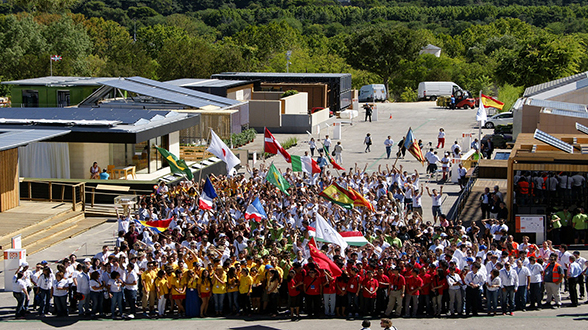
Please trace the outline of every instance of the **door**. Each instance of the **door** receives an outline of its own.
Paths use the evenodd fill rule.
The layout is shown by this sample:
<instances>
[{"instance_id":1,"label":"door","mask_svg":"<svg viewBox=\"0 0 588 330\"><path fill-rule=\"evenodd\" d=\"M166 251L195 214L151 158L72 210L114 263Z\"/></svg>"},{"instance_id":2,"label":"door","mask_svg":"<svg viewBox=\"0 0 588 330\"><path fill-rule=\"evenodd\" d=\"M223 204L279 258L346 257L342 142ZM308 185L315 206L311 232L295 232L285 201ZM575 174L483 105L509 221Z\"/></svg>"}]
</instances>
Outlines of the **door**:
<instances>
[{"instance_id":1,"label":"door","mask_svg":"<svg viewBox=\"0 0 588 330\"><path fill-rule=\"evenodd\" d=\"M22 93L22 106L25 107L39 107L39 95L38 90L23 90Z\"/></svg>"},{"instance_id":2,"label":"door","mask_svg":"<svg viewBox=\"0 0 588 330\"><path fill-rule=\"evenodd\" d=\"M57 106L60 107L65 107L70 106L70 91L68 90L59 90L61 91L57 91Z\"/></svg>"}]
</instances>

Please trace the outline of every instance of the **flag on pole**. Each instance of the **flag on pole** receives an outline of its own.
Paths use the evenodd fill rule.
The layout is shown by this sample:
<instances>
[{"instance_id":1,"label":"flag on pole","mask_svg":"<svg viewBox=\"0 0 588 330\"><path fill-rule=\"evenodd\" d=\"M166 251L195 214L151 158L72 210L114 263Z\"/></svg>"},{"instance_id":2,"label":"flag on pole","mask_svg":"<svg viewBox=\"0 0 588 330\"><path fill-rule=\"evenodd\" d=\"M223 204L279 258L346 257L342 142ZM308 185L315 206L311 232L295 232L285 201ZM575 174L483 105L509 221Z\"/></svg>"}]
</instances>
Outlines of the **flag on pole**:
<instances>
[{"instance_id":1,"label":"flag on pole","mask_svg":"<svg viewBox=\"0 0 588 330\"><path fill-rule=\"evenodd\" d=\"M169 227L173 219L174 218L168 218L170 219L158 220L146 221L142 221L136 220L142 227L151 229L152 230L158 233L161 233L166 231Z\"/></svg>"},{"instance_id":2,"label":"flag on pole","mask_svg":"<svg viewBox=\"0 0 588 330\"><path fill-rule=\"evenodd\" d=\"M482 104L486 107L491 107L495 108L499 110L502 110L504 106L504 103L493 98L492 97L481 94L480 101L481 101L480 104Z\"/></svg>"},{"instance_id":3,"label":"flag on pole","mask_svg":"<svg viewBox=\"0 0 588 330\"><path fill-rule=\"evenodd\" d=\"M159 152L168 162L170 169L172 173L180 173L185 175L189 180L193 180L193 173L187 165L184 160L179 159L174 155L167 150L166 149L155 146Z\"/></svg>"},{"instance_id":4,"label":"flag on pole","mask_svg":"<svg viewBox=\"0 0 588 330\"><path fill-rule=\"evenodd\" d=\"M341 166L336 163L332 158L325 146L323 146L323 149L327 159L331 165L333 165L334 168L340 170L345 171L345 169Z\"/></svg>"},{"instance_id":5,"label":"flag on pole","mask_svg":"<svg viewBox=\"0 0 588 330\"><path fill-rule=\"evenodd\" d=\"M313 238L311 241L308 245L309 246L310 254L317 266L321 269L325 270L329 270L333 277L339 277L342 273L341 269L326 255L322 252L316 247L316 243Z\"/></svg>"},{"instance_id":6,"label":"flag on pole","mask_svg":"<svg viewBox=\"0 0 588 330\"><path fill-rule=\"evenodd\" d=\"M316 213L316 219L314 228L316 229L316 234L315 238L322 241L331 243L336 244L340 246L342 255L344 255L344 251L348 246L347 242L343 238L320 214Z\"/></svg>"},{"instance_id":7,"label":"flag on pole","mask_svg":"<svg viewBox=\"0 0 588 330\"><path fill-rule=\"evenodd\" d=\"M369 210L371 211L375 211L373 204L368 201L364 196L355 190L353 188L349 187L348 191L354 195L354 206L357 207L361 207L359 206L365 207Z\"/></svg>"},{"instance_id":8,"label":"flag on pole","mask_svg":"<svg viewBox=\"0 0 588 330\"><path fill-rule=\"evenodd\" d=\"M289 195L286 191L290 186L289 184L277 169L273 163L270 166L270 167L266 176L266 180L268 181L275 186L281 191L287 195L289 196Z\"/></svg>"},{"instance_id":9,"label":"flag on pole","mask_svg":"<svg viewBox=\"0 0 588 330\"><path fill-rule=\"evenodd\" d=\"M479 107L476 116L476 121L480 122L480 127L484 125L487 120L487 113L485 107L484 102L479 102Z\"/></svg>"},{"instance_id":10,"label":"flag on pole","mask_svg":"<svg viewBox=\"0 0 588 330\"><path fill-rule=\"evenodd\" d=\"M263 219L267 218L267 216L261 203L260 202L259 197L256 197L254 201L250 203L246 210L245 215L245 219L250 220L248 219L253 219L258 222L260 222L262 218Z\"/></svg>"},{"instance_id":11,"label":"flag on pole","mask_svg":"<svg viewBox=\"0 0 588 330\"><path fill-rule=\"evenodd\" d=\"M355 196L335 183L329 186L322 191L319 195L320 196L344 208L350 209L353 208L354 202L354 198Z\"/></svg>"},{"instance_id":12,"label":"flag on pole","mask_svg":"<svg viewBox=\"0 0 588 330\"><path fill-rule=\"evenodd\" d=\"M264 146L264 152L266 152L272 154L281 154L288 163L291 163L291 157L289 153L284 149L267 128L265 128L264 141L265 141Z\"/></svg>"},{"instance_id":13,"label":"flag on pole","mask_svg":"<svg viewBox=\"0 0 588 330\"><path fill-rule=\"evenodd\" d=\"M62 60L62 56L56 55L51 55L50 57L51 61L58 61Z\"/></svg>"},{"instance_id":14,"label":"flag on pole","mask_svg":"<svg viewBox=\"0 0 588 330\"><path fill-rule=\"evenodd\" d=\"M214 198L218 197L212 184L209 178L207 178L201 194L199 200L199 208L204 210L208 210L212 209L213 201Z\"/></svg>"},{"instance_id":15,"label":"flag on pole","mask_svg":"<svg viewBox=\"0 0 588 330\"><path fill-rule=\"evenodd\" d=\"M241 162L232 152L227 146L218 136L211 128L211 139L210 144L207 150L226 163L227 173L230 177L233 174L235 166L241 163Z\"/></svg>"},{"instance_id":16,"label":"flag on pole","mask_svg":"<svg viewBox=\"0 0 588 330\"><path fill-rule=\"evenodd\" d=\"M414 136L412 129L413 128L409 128L409 130L405 138L404 146L416 159L422 163L424 163L425 159L422 153L422 151L418 144L418 142Z\"/></svg>"},{"instance_id":17,"label":"flag on pole","mask_svg":"<svg viewBox=\"0 0 588 330\"><path fill-rule=\"evenodd\" d=\"M292 170L295 172L304 172L309 174L320 173L320 168L314 159L308 156L302 156L292 155L291 158Z\"/></svg>"}]
</instances>

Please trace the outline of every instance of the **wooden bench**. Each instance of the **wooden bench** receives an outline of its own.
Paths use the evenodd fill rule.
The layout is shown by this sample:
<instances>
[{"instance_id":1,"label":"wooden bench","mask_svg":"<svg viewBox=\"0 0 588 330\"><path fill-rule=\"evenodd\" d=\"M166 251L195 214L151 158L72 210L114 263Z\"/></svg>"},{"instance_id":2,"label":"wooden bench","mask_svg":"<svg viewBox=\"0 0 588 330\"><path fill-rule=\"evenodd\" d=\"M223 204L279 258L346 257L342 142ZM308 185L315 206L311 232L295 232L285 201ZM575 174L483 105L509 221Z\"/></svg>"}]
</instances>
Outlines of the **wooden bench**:
<instances>
[{"instance_id":1,"label":"wooden bench","mask_svg":"<svg viewBox=\"0 0 588 330\"><path fill-rule=\"evenodd\" d=\"M96 190L103 191L108 191L125 192L129 192L131 187L127 186L110 185L104 184L99 184L95 187L92 187L92 193L91 206L94 207L95 197Z\"/></svg>"}]
</instances>

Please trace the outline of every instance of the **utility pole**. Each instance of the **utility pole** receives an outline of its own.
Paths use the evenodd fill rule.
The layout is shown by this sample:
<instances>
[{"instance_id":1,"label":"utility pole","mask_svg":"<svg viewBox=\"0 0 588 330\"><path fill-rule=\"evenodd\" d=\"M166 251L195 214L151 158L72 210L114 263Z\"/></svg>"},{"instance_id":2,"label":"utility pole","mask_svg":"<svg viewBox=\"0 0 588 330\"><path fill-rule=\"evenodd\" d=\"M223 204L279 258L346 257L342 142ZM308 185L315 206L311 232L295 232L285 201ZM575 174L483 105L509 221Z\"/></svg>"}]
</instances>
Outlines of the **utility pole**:
<instances>
[{"instance_id":1,"label":"utility pole","mask_svg":"<svg viewBox=\"0 0 588 330\"><path fill-rule=\"evenodd\" d=\"M289 50L286 53L286 69L288 74L289 72L289 64L291 64L290 60L292 52L293 51Z\"/></svg>"}]
</instances>

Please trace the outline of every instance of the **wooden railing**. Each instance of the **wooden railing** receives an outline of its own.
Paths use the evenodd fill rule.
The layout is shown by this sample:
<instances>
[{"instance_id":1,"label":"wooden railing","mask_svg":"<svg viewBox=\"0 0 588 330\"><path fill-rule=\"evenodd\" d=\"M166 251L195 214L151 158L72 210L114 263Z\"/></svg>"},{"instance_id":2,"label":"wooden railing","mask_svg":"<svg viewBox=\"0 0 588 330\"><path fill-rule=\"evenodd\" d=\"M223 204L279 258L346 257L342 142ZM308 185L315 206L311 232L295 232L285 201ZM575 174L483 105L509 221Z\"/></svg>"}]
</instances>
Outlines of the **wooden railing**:
<instances>
[{"instance_id":1,"label":"wooden railing","mask_svg":"<svg viewBox=\"0 0 588 330\"><path fill-rule=\"evenodd\" d=\"M180 146L180 159L182 159L188 161L199 161L213 156L214 155L206 151L206 146Z\"/></svg>"},{"instance_id":2,"label":"wooden railing","mask_svg":"<svg viewBox=\"0 0 588 330\"><path fill-rule=\"evenodd\" d=\"M68 183L51 181L35 180L25 180L22 181L27 191L22 191L23 186L21 183L21 200L60 202L71 202L73 211L80 209L85 212L85 183Z\"/></svg>"}]
</instances>

